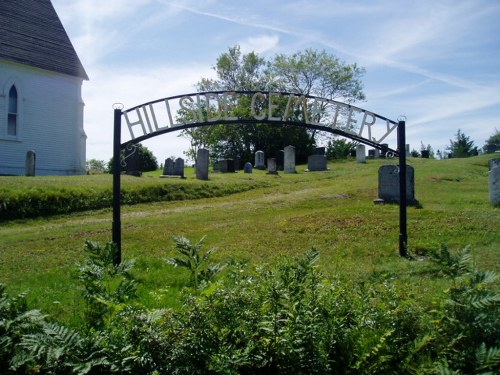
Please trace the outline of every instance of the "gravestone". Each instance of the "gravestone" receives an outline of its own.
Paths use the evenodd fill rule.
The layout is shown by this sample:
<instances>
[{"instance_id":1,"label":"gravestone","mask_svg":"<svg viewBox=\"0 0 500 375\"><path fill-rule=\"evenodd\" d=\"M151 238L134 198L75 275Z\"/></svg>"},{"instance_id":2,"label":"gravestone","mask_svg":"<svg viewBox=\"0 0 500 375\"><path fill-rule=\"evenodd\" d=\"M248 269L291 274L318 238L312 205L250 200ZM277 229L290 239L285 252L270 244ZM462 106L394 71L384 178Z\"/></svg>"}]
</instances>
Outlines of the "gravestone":
<instances>
[{"instance_id":1,"label":"gravestone","mask_svg":"<svg viewBox=\"0 0 500 375\"><path fill-rule=\"evenodd\" d=\"M405 147L405 152L407 157L411 156L410 148L410 144L406 144Z\"/></svg>"},{"instance_id":2,"label":"gravestone","mask_svg":"<svg viewBox=\"0 0 500 375\"><path fill-rule=\"evenodd\" d=\"M356 161L359 163L366 163L366 152L365 145L359 144L356 147Z\"/></svg>"},{"instance_id":3,"label":"gravestone","mask_svg":"<svg viewBox=\"0 0 500 375\"><path fill-rule=\"evenodd\" d=\"M373 149L369 149L368 152L368 156L370 159L374 159L375 155L375 150Z\"/></svg>"},{"instance_id":4,"label":"gravestone","mask_svg":"<svg viewBox=\"0 0 500 375\"><path fill-rule=\"evenodd\" d=\"M283 171L284 169L284 150L279 150L276 154L276 162L277 170L279 171Z\"/></svg>"},{"instance_id":5,"label":"gravestone","mask_svg":"<svg viewBox=\"0 0 500 375\"><path fill-rule=\"evenodd\" d=\"M424 158L429 159L430 155L430 154L429 150L421 150L421 157Z\"/></svg>"},{"instance_id":6,"label":"gravestone","mask_svg":"<svg viewBox=\"0 0 500 375\"><path fill-rule=\"evenodd\" d=\"M308 170L311 171L323 171L327 170L327 160L325 156L316 154L317 155L310 155L308 158Z\"/></svg>"},{"instance_id":7,"label":"gravestone","mask_svg":"<svg viewBox=\"0 0 500 375\"><path fill-rule=\"evenodd\" d=\"M257 169L264 170L266 169L265 164L265 156L263 151L256 151L255 156L255 162L254 167Z\"/></svg>"},{"instance_id":8,"label":"gravestone","mask_svg":"<svg viewBox=\"0 0 500 375\"><path fill-rule=\"evenodd\" d=\"M390 146L386 143L384 143L380 145L382 146L382 147L380 151L380 155L383 157L386 157L388 152L388 147Z\"/></svg>"},{"instance_id":9,"label":"gravestone","mask_svg":"<svg viewBox=\"0 0 500 375\"><path fill-rule=\"evenodd\" d=\"M244 166L244 173L249 173L250 175L253 171L253 167L251 163L250 162L246 162Z\"/></svg>"},{"instance_id":10,"label":"gravestone","mask_svg":"<svg viewBox=\"0 0 500 375\"><path fill-rule=\"evenodd\" d=\"M378 149L374 149L374 159L378 159L380 156L380 150Z\"/></svg>"},{"instance_id":11,"label":"gravestone","mask_svg":"<svg viewBox=\"0 0 500 375\"><path fill-rule=\"evenodd\" d=\"M197 157L195 166L196 178L200 180L208 180L209 162L209 150L205 149L198 149L197 153Z\"/></svg>"},{"instance_id":12,"label":"gravestone","mask_svg":"<svg viewBox=\"0 0 500 375\"><path fill-rule=\"evenodd\" d=\"M184 178L184 163L185 165L184 159L180 158L177 158L174 163L173 169L173 173L175 176L179 176L182 178Z\"/></svg>"},{"instance_id":13,"label":"gravestone","mask_svg":"<svg viewBox=\"0 0 500 375\"><path fill-rule=\"evenodd\" d=\"M126 153L124 160L125 165L124 166L124 170L127 175L137 176L138 177L142 175L141 166L141 158L138 151L136 147L132 147L132 149L128 149L125 151Z\"/></svg>"},{"instance_id":14,"label":"gravestone","mask_svg":"<svg viewBox=\"0 0 500 375\"><path fill-rule=\"evenodd\" d=\"M268 167L267 168L268 174L277 174L277 166L276 159L274 158L269 158L267 159L267 163Z\"/></svg>"},{"instance_id":15,"label":"gravestone","mask_svg":"<svg viewBox=\"0 0 500 375\"><path fill-rule=\"evenodd\" d=\"M499 166L492 168L489 173L489 180L490 200L490 204L494 206L500 206L500 166Z\"/></svg>"},{"instance_id":16,"label":"gravestone","mask_svg":"<svg viewBox=\"0 0 500 375\"><path fill-rule=\"evenodd\" d=\"M233 172L239 171L241 168L241 160L240 156L234 156L233 159Z\"/></svg>"},{"instance_id":17,"label":"gravestone","mask_svg":"<svg viewBox=\"0 0 500 375\"><path fill-rule=\"evenodd\" d=\"M284 148L284 173L296 173L295 151L295 147L290 145Z\"/></svg>"},{"instance_id":18,"label":"gravestone","mask_svg":"<svg viewBox=\"0 0 500 375\"><path fill-rule=\"evenodd\" d=\"M325 155L325 151L326 151L325 147L316 147L314 150L313 155Z\"/></svg>"},{"instance_id":19,"label":"gravestone","mask_svg":"<svg viewBox=\"0 0 500 375\"><path fill-rule=\"evenodd\" d=\"M30 150L31 151L28 151L26 155L25 166L25 175L28 176L35 176L36 164L36 154L34 151Z\"/></svg>"},{"instance_id":20,"label":"gravestone","mask_svg":"<svg viewBox=\"0 0 500 375\"><path fill-rule=\"evenodd\" d=\"M400 199L399 178L399 165L384 165L379 168L378 175L378 201L382 200L386 203L399 203ZM414 168L407 164L406 173L406 197L408 206L418 204L418 202L415 198L415 189Z\"/></svg>"},{"instance_id":21,"label":"gravestone","mask_svg":"<svg viewBox=\"0 0 500 375\"><path fill-rule=\"evenodd\" d=\"M163 175L167 176L174 175L174 162L171 158L167 158L165 161L163 169Z\"/></svg>"},{"instance_id":22,"label":"gravestone","mask_svg":"<svg viewBox=\"0 0 500 375\"><path fill-rule=\"evenodd\" d=\"M500 158L489 159L489 170L491 170L496 167L500 167Z\"/></svg>"}]
</instances>

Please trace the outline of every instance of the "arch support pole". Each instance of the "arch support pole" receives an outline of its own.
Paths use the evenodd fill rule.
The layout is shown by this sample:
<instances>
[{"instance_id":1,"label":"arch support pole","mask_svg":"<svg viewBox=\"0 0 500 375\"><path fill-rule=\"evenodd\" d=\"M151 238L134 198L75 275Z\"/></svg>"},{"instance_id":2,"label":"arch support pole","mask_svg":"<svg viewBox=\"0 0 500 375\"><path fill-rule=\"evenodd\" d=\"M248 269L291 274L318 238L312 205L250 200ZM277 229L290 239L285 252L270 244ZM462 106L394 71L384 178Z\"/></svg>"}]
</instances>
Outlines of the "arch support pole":
<instances>
[{"instance_id":1,"label":"arch support pole","mask_svg":"<svg viewBox=\"0 0 500 375\"><path fill-rule=\"evenodd\" d=\"M121 119L122 113L121 109L114 108L114 130L113 153L113 211L112 234L112 240L116 247L116 253L113 262L116 266L121 263L121 165L120 161L121 139Z\"/></svg>"},{"instance_id":2,"label":"arch support pole","mask_svg":"<svg viewBox=\"0 0 500 375\"><path fill-rule=\"evenodd\" d=\"M399 192L400 196L399 203L399 227L400 231L399 236L399 254L403 257L408 257L407 242L408 242L407 233L407 197L406 190L407 192L406 174L406 146L405 125L405 121L398 121L398 131L397 135L399 159Z\"/></svg>"}]
</instances>

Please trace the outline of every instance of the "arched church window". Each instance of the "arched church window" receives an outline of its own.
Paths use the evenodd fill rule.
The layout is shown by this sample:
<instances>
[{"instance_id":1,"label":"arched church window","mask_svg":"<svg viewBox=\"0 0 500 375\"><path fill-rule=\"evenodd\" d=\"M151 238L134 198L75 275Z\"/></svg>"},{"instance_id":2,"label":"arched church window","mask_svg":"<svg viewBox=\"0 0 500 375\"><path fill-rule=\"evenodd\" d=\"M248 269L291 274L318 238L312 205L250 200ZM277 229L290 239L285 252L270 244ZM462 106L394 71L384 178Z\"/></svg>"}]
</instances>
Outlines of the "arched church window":
<instances>
[{"instance_id":1,"label":"arched church window","mask_svg":"<svg viewBox=\"0 0 500 375\"><path fill-rule=\"evenodd\" d=\"M12 136L18 136L18 95L16 87L13 85L10 89L9 93L8 110L8 116L7 135Z\"/></svg>"}]
</instances>

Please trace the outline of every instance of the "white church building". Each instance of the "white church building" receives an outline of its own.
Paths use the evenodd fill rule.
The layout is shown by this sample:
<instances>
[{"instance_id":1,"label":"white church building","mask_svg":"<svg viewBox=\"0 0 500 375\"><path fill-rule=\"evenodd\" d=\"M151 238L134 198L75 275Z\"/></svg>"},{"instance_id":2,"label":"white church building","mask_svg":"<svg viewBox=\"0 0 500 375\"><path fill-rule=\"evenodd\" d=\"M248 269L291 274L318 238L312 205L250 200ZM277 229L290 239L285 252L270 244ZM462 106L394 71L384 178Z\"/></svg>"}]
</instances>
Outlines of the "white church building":
<instances>
[{"instance_id":1,"label":"white church building","mask_svg":"<svg viewBox=\"0 0 500 375\"><path fill-rule=\"evenodd\" d=\"M28 151L34 151L36 158L36 175L72 175L85 173L86 149L86 136L83 124L84 104L81 94L83 81L89 79L65 30L50 0L0 0L0 175L25 175L26 158Z\"/></svg>"}]
</instances>

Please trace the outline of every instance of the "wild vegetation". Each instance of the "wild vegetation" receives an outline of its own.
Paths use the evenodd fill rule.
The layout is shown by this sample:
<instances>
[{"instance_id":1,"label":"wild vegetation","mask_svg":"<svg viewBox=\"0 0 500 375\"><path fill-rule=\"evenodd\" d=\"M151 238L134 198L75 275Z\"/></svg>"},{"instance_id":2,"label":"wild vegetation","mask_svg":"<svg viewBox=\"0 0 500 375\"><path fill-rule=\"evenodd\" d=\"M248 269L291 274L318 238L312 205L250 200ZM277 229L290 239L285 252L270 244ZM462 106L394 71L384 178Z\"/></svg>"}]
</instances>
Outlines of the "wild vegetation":
<instances>
[{"instance_id":1,"label":"wild vegetation","mask_svg":"<svg viewBox=\"0 0 500 375\"><path fill-rule=\"evenodd\" d=\"M500 212L488 203L488 156L461 159L410 159L416 174L416 195L423 207L408 209L409 248L414 260L406 260L397 255L397 205L373 205L377 192L377 169L389 160L370 160L364 165L349 160L330 164L330 171L307 173L299 166L297 174L274 176L257 170L252 174L211 174L208 182L196 181L190 172L186 180L164 180L157 177L125 178L125 186L167 184L213 186L250 185L234 195L177 201L171 200L123 207L123 265L112 266L114 246L107 243L111 236L111 214L108 209L3 222L0 226L0 281L5 284L0 293L0 373L91 374L111 373L290 374L332 373L363 374L497 373L500 369L500 336L498 226ZM63 177L61 185L96 184L94 177L103 178L102 186L112 183L109 175L76 177L71 184ZM27 184L58 185L42 178L20 178Z\"/></svg>"}]
</instances>

